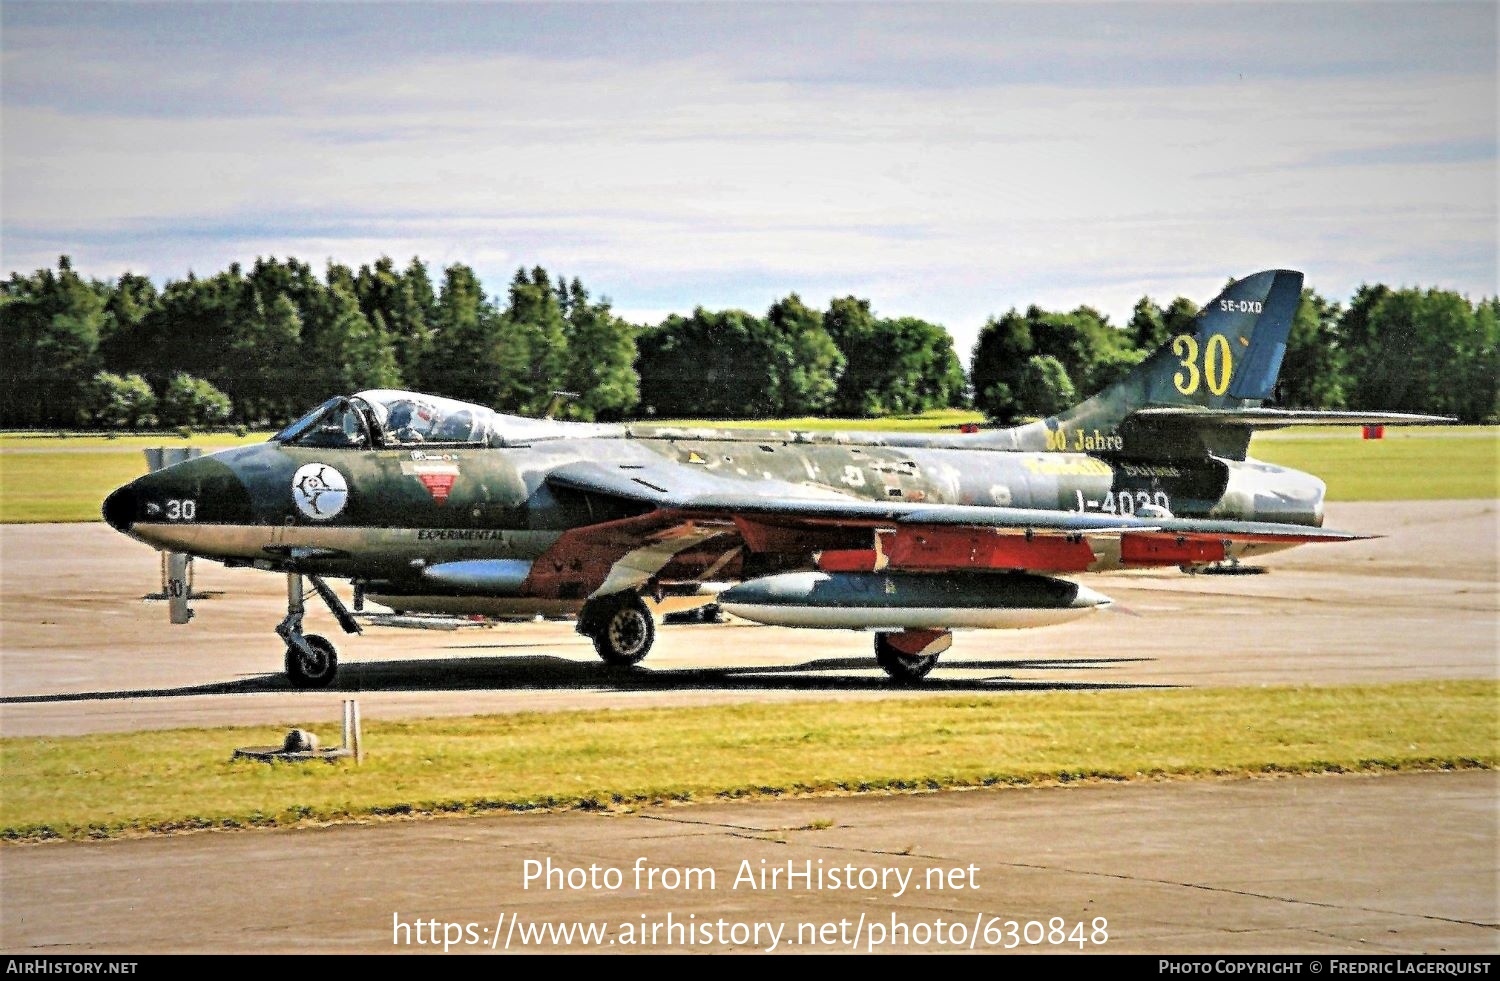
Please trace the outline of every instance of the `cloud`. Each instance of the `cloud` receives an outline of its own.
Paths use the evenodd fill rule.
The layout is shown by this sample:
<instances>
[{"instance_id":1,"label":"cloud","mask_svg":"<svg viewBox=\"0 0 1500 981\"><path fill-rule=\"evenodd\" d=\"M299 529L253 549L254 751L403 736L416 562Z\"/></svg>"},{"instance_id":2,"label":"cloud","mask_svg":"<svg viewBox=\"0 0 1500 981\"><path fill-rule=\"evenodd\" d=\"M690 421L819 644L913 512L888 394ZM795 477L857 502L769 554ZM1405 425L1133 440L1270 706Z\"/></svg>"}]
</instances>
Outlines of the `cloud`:
<instances>
[{"instance_id":1,"label":"cloud","mask_svg":"<svg viewBox=\"0 0 1500 981\"><path fill-rule=\"evenodd\" d=\"M1420 282L1491 294L1496 291L1495 28L1479 4L1084 8L1025 5L594 7L245 5L226 23L197 7L86 7L75 25L28 4L7 4L3 55L3 261L12 270L50 263L62 251L96 276L130 267L162 278L273 254L359 263L383 254L472 263L496 291L519 263L578 275L625 310L688 310L694 305L763 307L792 289L811 302L846 293L869 296L883 313L943 320L966 350L984 317L1014 304L1094 305L1122 320L1140 292L1208 299L1228 275L1298 265L1320 289L1340 298L1361 281Z\"/></svg>"}]
</instances>

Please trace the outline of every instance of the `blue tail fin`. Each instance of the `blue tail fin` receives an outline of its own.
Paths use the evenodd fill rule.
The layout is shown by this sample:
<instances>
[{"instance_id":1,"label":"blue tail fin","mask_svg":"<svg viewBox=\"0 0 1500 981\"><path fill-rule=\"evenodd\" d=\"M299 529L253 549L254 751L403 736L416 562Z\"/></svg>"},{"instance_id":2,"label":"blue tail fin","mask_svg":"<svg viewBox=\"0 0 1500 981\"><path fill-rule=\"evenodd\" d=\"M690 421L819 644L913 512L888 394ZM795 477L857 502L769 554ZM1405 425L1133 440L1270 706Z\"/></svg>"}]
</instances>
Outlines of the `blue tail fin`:
<instances>
[{"instance_id":1,"label":"blue tail fin","mask_svg":"<svg viewBox=\"0 0 1500 981\"><path fill-rule=\"evenodd\" d=\"M1233 412L1253 408L1273 392L1301 295L1303 275L1293 270L1269 270L1232 282L1199 313L1192 331L1171 338L1122 379L1081 404L1038 423L994 433L988 441L1021 449L1080 451L1157 458L1212 454L1243 458L1249 439L1249 429L1198 426L1192 421L1149 419L1150 410L1171 410L1180 414Z\"/></svg>"}]
</instances>

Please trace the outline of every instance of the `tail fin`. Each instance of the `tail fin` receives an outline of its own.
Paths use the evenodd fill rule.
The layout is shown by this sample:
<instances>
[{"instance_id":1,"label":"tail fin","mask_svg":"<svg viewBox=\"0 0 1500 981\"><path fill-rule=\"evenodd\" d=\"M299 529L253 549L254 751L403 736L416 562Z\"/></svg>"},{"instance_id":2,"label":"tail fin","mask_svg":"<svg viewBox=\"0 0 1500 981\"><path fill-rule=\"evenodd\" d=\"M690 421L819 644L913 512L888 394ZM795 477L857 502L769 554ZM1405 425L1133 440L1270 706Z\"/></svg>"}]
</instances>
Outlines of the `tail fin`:
<instances>
[{"instance_id":1,"label":"tail fin","mask_svg":"<svg viewBox=\"0 0 1500 981\"><path fill-rule=\"evenodd\" d=\"M1018 448L1095 452L1152 458L1215 455L1243 458L1251 431L1240 427L1200 427L1193 422L1199 413L1223 418L1254 407L1273 393L1292 322L1300 301L1303 275L1292 270L1268 270L1231 283L1198 314L1193 334L1179 334L1149 356L1126 377L1086 401L1054 417L1009 432ZM1172 409L1172 415L1152 417L1141 410Z\"/></svg>"},{"instance_id":2,"label":"tail fin","mask_svg":"<svg viewBox=\"0 0 1500 981\"><path fill-rule=\"evenodd\" d=\"M1176 336L1141 365L1147 386L1144 404L1194 406L1212 409L1242 408L1271 396L1279 373L1293 319L1300 303L1303 274L1289 270L1265 271L1232 283L1202 310L1195 322L1196 334Z\"/></svg>"},{"instance_id":3,"label":"tail fin","mask_svg":"<svg viewBox=\"0 0 1500 981\"><path fill-rule=\"evenodd\" d=\"M1303 274L1289 270L1270 270L1233 282L1198 314L1193 333L1178 335L1150 355L1125 378L1077 406L1037 423L994 433L986 441L1014 449L1084 452L1140 459L1202 459L1210 455L1243 461L1254 430L1301 425L1358 424L1407 425L1452 422L1452 418L1398 413L1305 411L1264 408L1259 405L1274 389L1301 294Z\"/></svg>"}]
</instances>

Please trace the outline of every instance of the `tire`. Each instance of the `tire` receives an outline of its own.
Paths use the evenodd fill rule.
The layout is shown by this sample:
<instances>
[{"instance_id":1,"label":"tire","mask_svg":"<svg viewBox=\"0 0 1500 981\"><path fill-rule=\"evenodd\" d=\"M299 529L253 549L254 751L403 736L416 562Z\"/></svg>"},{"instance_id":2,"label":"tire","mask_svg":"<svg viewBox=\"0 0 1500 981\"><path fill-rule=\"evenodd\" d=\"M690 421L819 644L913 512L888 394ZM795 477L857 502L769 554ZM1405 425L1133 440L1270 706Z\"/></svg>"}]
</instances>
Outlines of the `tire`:
<instances>
[{"instance_id":1,"label":"tire","mask_svg":"<svg viewBox=\"0 0 1500 981\"><path fill-rule=\"evenodd\" d=\"M683 611L667 614L663 618L664 624L675 625L716 624L725 622L726 618L717 604L710 604Z\"/></svg>"},{"instance_id":2,"label":"tire","mask_svg":"<svg viewBox=\"0 0 1500 981\"><path fill-rule=\"evenodd\" d=\"M626 598L610 601L600 609L587 615L588 633L600 658L607 664L614 666L630 666L638 663L647 656L654 641L654 623L651 613L639 596L632 594Z\"/></svg>"},{"instance_id":3,"label":"tire","mask_svg":"<svg viewBox=\"0 0 1500 981\"><path fill-rule=\"evenodd\" d=\"M915 684L931 672L938 660L938 654L912 656L901 652L891 645L885 634L877 633L874 642L876 661L892 680L900 684Z\"/></svg>"},{"instance_id":4,"label":"tire","mask_svg":"<svg viewBox=\"0 0 1500 981\"><path fill-rule=\"evenodd\" d=\"M321 689L331 686L337 672L337 653L333 644L320 635L307 635L303 638L309 646L321 656L312 659L295 646L289 644L286 651L285 667L287 676L293 686L300 689Z\"/></svg>"}]
</instances>

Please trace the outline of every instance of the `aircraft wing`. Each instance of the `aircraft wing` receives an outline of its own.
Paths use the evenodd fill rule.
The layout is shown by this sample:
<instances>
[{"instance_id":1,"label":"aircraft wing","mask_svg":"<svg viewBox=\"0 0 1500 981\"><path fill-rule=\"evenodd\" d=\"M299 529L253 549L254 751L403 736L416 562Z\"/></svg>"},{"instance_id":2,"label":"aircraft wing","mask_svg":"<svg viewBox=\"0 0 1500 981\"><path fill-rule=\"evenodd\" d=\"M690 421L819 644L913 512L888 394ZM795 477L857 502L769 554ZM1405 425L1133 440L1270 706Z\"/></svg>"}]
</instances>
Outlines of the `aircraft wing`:
<instances>
[{"instance_id":1,"label":"aircraft wing","mask_svg":"<svg viewBox=\"0 0 1500 981\"><path fill-rule=\"evenodd\" d=\"M596 463L570 463L551 472L547 480L560 486L648 505L682 516L757 522L788 529L821 527L982 529L1028 536L1116 536L1128 533L1159 533L1246 541L1299 543L1354 540L1370 536L1300 525L1213 519L1113 515L1081 512L913 502L883 502L860 500L825 488L774 480L749 483L666 462L648 467L610 467Z\"/></svg>"},{"instance_id":2,"label":"aircraft wing","mask_svg":"<svg viewBox=\"0 0 1500 981\"><path fill-rule=\"evenodd\" d=\"M707 469L665 461L643 465L576 462L551 470L546 481L557 487L630 505L631 516L570 529L535 563L527 590L534 595L597 597L645 587L652 582L703 582L751 554L794 565L815 561L824 571L895 571L942 574L982 571L1076 573L1102 567L1201 565L1313 542L1349 541L1369 536L1302 525L1196 518L1154 517L916 502L862 500L822 487L772 479L750 481L722 476Z\"/></svg>"}]
</instances>

